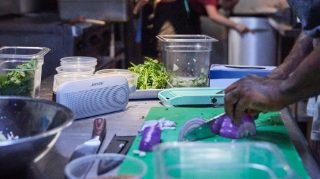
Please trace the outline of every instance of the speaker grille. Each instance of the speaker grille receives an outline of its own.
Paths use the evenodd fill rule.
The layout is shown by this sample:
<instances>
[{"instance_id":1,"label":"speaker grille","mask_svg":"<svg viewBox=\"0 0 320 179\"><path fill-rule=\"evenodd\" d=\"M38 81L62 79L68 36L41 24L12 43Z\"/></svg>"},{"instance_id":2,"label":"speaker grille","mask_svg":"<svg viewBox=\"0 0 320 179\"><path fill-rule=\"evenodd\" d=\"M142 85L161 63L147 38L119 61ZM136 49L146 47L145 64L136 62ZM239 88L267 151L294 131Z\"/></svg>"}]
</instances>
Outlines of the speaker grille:
<instances>
[{"instance_id":1,"label":"speaker grille","mask_svg":"<svg viewBox=\"0 0 320 179\"><path fill-rule=\"evenodd\" d=\"M122 110L126 107L128 103L129 93L129 89L127 84L123 85L118 85L106 87L87 90L81 90L74 92L65 93L61 94L61 98L60 103L70 108L74 113L76 118L83 118L112 112Z\"/></svg>"}]
</instances>

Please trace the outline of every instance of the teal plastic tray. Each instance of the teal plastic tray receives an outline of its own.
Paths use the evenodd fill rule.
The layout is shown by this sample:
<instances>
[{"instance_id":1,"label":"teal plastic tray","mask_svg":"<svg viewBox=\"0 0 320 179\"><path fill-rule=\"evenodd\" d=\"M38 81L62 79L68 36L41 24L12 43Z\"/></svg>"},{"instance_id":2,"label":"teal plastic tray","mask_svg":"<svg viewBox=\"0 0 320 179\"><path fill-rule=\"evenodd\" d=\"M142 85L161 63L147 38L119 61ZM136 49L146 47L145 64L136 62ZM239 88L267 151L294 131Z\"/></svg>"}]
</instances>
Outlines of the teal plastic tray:
<instances>
[{"instance_id":1,"label":"teal plastic tray","mask_svg":"<svg viewBox=\"0 0 320 179\"><path fill-rule=\"evenodd\" d=\"M224 97L223 89L219 88L170 88L172 89L167 89L162 91L158 93L158 97L165 105L182 106L203 105L223 105L224 101L223 97Z\"/></svg>"}]
</instances>

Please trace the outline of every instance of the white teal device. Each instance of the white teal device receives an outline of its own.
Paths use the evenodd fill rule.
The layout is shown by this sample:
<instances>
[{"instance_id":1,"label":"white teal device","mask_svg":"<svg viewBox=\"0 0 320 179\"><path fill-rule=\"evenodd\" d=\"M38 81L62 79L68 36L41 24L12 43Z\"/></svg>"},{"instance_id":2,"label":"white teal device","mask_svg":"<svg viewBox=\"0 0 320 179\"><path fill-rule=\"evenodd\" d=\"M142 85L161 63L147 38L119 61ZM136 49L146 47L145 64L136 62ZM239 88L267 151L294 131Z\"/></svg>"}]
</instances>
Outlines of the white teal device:
<instances>
[{"instance_id":1,"label":"white teal device","mask_svg":"<svg viewBox=\"0 0 320 179\"><path fill-rule=\"evenodd\" d=\"M128 82L126 78L121 76L110 76L106 77L96 77L88 79L74 81L68 82L62 84L57 88L56 95L56 102L66 106L72 110L74 114L76 119L84 118L123 110L125 109L128 103L129 99L129 89Z\"/></svg>"}]
</instances>

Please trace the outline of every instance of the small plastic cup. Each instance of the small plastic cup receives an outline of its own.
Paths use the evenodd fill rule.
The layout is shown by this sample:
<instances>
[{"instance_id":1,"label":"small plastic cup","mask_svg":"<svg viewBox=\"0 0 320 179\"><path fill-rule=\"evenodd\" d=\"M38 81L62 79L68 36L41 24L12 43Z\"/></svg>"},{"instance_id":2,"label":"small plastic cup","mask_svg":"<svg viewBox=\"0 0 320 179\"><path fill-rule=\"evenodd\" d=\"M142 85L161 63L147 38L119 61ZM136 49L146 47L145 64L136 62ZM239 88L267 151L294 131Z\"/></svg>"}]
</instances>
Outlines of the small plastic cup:
<instances>
[{"instance_id":1,"label":"small plastic cup","mask_svg":"<svg viewBox=\"0 0 320 179\"><path fill-rule=\"evenodd\" d=\"M95 75L104 76L122 76L126 78L127 79L130 91L130 92L134 92L136 90L137 82L139 75L128 70L122 69L104 69L96 72Z\"/></svg>"},{"instance_id":2,"label":"small plastic cup","mask_svg":"<svg viewBox=\"0 0 320 179\"><path fill-rule=\"evenodd\" d=\"M76 74L78 73L72 74L64 73L62 73L54 75L53 90L53 91L55 94L59 86L66 82L75 81L85 79L91 78L94 76L91 74Z\"/></svg>"},{"instance_id":3,"label":"small plastic cup","mask_svg":"<svg viewBox=\"0 0 320 179\"><path fill-rule=\"evenodd\" d=\"M142 160L132 157L120 154L114 154L108 153L110 154L97 154L85 156L74 160L67 164L64 171L66 178L71 179L96 178L94 179L113 177L121 177L133 179L140 179L145 175L147 168L146 164Z\"/></svg>"},{"instance_id":4,"label":"small plastic cup","mask_svg":"<svg viewBox=\"0 0 320 179\"><path fill-rule=\"evenodd\" d=\"M68 57L65 57L60 59L60 62L61 66L68 66L72 65L75 66L73 65L84 66L90 66L94 68L97 64L97 59L93 57L79 56L72 56Z\"/></svg>"},{"instance_id":5,"label":"small plastic cup","mask_svg":"<svg viewBox=\"0 0 320 179\"><path fill-rule=\"evenodd\" d=\"M72 73L81 75L82 74L88 74L92 75L94 73L95 69L89 66L60 66L56 68L56 70L58 74L65 73L69 74Z\"/></svg>"}]
</instances>

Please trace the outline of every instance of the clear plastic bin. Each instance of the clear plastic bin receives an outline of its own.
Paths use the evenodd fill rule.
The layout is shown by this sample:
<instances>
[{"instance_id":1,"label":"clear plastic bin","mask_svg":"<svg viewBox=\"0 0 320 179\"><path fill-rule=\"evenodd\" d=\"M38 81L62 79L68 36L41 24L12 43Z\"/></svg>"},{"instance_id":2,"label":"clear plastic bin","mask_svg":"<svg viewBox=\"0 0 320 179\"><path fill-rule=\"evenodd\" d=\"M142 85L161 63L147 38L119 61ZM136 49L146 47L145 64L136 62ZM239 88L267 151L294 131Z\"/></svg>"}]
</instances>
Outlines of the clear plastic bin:
<instances>
[{"instance_id":1,"label":"clear plastic bin","mask_svg":"<svg viewBox=\"0 0 320 179\"><path fill-rule=\"evenodd\" d=\"M0 95L9 95L22 96L39 97L40 88L42 71L42 66L44 62L44 57L51 49L44 47L24 47L6 46L1 48L0 49Z\"/></svg>"},{"instance_id":2,"label":"clear plastic bin","mask_svg":"<svg viewBox=\"0 0 320 179\"><path fill-rule=\"evenodd\" d=\"M270 179L283 178L295 178L296 176L287 162L282 155L281 151L273 144L264 142L248 142L226 143L203 143L199 142L187 143L176 143L164 143L155 147L154 154L155 178L162 179L180 178L187 179L202 178L206 179L213 178L218 178L239 179L243 178L247 179L266 178Z\"/></svg>"},{"instance_id":3,"label":"clear plastic bin","mask_svg":"<svg viewBox=\"0 0 320 179\"><path fill-rule=\"evenodd\" d=\"M72 56L68 57L65 57L60 59L60 62L61 66L65 67L68 66L73 66L73 67L78 65L79 66L89 66L95 68L95 67L97 64L97 59L93 57L79 56Z\"/></svg>"},{"instance_id":4,"label":"clear plastic bin","mask_svg":"<svg viewBox=\"0 0 320 179\"><path fill-rule=\"evenodd\" d=\"M54 75L53 90L54 95L56 93L59 86L66 82L81 80L86 79L93 78L93 74L79 74L75 73L73 74L65 73L62 73Z\"/></svg>"},{"instance_id":5,"label":"clear plastic bin","mask_svg":"<svg viewBox=\"0 0 320 179\"><path fill-rule=\"evenodd\" d=\"M168 71L171 75L169 82L169 87L201 87L208 86L208 75L210 64L210 53L212 49L212 43L217 40L206 35L160 35L156 37L161 41L162 47L162 57Z\"/></svg>"},{"instance_id":6,"label":"clear plastic bin","mask_svg":"<svg viewBox=\"0 0 320 179\"><path fill-rule=\"evenodd\" d=\"M147 168L146 164L141 160L137 158L123 155L121 154L113 154L98 154L85 156L74 160L67 164L65 168L65 174L66 178L71 179L83 179L87 178L89 179L94 178L98 179L109 178L119 178L136 179L140 179L145 175Z\"/></svg>"},{"instance_id":7,"label":"clear plastic bin","mask_svg":"<svg viewBox=\"0 0 320 179\"><path fill-rule=\"evenodd\" d=\"M85 74L89 74L93 75L93 74L95 70L95 69L89 66L60 66L56 68L57 73L59 74L64 73L69 74L73 73L71 74L80 74L78 75Z\"/></svg>"}]
</instances>

